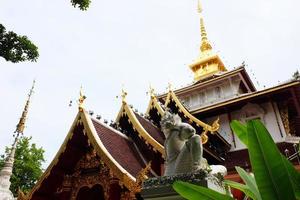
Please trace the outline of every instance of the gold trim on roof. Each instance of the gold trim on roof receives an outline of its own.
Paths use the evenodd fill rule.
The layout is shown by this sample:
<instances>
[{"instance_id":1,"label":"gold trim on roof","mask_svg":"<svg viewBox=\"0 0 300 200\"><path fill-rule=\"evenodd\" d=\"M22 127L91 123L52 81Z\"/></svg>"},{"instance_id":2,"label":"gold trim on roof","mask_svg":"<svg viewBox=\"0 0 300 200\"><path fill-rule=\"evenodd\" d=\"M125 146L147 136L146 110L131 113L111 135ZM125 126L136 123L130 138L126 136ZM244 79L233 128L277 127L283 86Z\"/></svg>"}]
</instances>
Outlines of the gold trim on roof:
<instances>
[{"instance_id":1,"label":"gold trim on roof","mask_svg":"<svg viewBox=\"0 0 300 200\"><path fill-rule=\"evenodd\" d=\"M137 130L138 134L148 143L153 147L153 149L161 153L162 156L164 156L164 147L151 136L144 128L136 117L134 113L130 107L126 102L123 102L123 104L117 117L116 119L117 123L124 114L125 113L127 114L128 118L133 125L134 129Z\"/></svg>"},{"instance_id":2,"label":"gold trim on roof","mask_svg":"<svg viewBox=\"0 0 300 200\"><path fill-rule=\"evenodd\" d=\"M177 97L175 93L173 91L169 91L165 104L165 107L167 107L171 100L171 98L173 99L180 110L184 115L192 121L196 123L197 125L201 127L206 131L213 133L219 130L220 124L219 126L218 119L214 121L212 125L211 126L205 123L198 119L194 116L182 105L180 101Z\"/></svg>"},{"instance_id":3,"label":"gold trim on roof","mask_svg":"<svg viewBox=\"0 0 300 200\"><path fill-rule=\"evenodd\" d=\"M26 195L27 197L27 199L31 199L34 192L38 190L40 188L41 184L44 180L45 179L49 176L51 171L53 167L57 164L59 156L65 151L67 143L71 139L73 135L73 131L75 127L79 122L80 124L80 113L78 113L74 120L72 125L65 139L54 158L51 162L50 164L42 175L39 179L38 181L30 192Z\"/></svg>"},{"instance_id":4,"label":"gold trim on roof","mask_svg":"<svg viewBox=\"0 0 300 200\"><path fill-rule=\"evenodd\" d=\"M87 131L87 135L89 140L90 140L100 157L104 162L116 175L120 180L122 182L123 182L126 187L129 186L136 181L136 178L134 177L124 168L117 162L105 147L101 140L100 139L97 133L89 115L85 112L83 112L82 118L84 118L83 123Z\"/></svg>"},{"instance_id":5,"label":"gold trim on roof","mask_svg":"<svg viewBox=\"0 0 300 200\"><path fill-rule=\"evenodd\" d=\"M167 107L171 100L172 99L174 100L176 104L179 109L179 112L181 112L185 115L184 116L188 118L190 122L195 122L197 126L201 127L203 128L203 132L201 133L202 143L205 144L208 140L207 132L208 133L215 134L215 132L219 130L220 126L219 123L219 119L216 119L211 126L203 122L191 114L182 104L174 92L170 90L167 96L165 104L165 107ZM218 134L216 134L218 138L219 138L224 142L227 144L229 144L223 137Z\"/></svg>"},{"instance_id":6,"label":"gold trim on roof","mask_svg":"<svg viewBox=\"0 0 300 200\"><path fill-rule=\"evenodd\" d=\"M52 168L58 163L60 155L65 151L67 144L72 137L75 126L79 123L83 123L84 127L84 131L97 153L101 158L106 165L111 169L119 180L129 189L135 183L136 179L113 158L105 147L101 141L89 116L84 109L83 111L78 113L64 141L56 155L46 170L33 188L27 196L26 199L31 199L34 192L38 190L43 182L51 173Z\"/></svg>"},{"instance_id":7,"label":"gold trim on roof","mask_svg":"<svg viewBox=\"0 0 300 200\"><path fill-rule=\"evenodd\" d=\"M154 92L154 90L151 86L150 88L150 92L149 90L150 98L150 100L146 111L145 114L148 115L149 115L149 113L152 108L156 108L159 114L162 116L164 115L164 111L160 104L159 103L157 98Z\"/></svg>"}]
</instances>

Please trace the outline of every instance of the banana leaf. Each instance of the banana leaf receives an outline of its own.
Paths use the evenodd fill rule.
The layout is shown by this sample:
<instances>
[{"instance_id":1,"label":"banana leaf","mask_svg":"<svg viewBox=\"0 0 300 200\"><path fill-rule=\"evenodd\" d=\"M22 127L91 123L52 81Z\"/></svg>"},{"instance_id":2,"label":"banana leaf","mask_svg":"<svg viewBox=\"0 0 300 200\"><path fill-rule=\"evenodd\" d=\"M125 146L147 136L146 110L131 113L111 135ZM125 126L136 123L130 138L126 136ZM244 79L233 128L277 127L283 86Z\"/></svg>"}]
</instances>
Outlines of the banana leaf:
<instances>
[{"instance_id":1,"label":"banana leaf","mask_svg":"<svg viewBox=\"0 0 300 200\"><path fill-rule=\"evenodd\" d=\"M299 199L300 199L300 174L289 161L286 157L281 154L281 156L284 162L286 168L288 172L289 177L292 181L292 186L295 193L296 198Z\"/></svg>"},{"instance_id":2,"label":"banana leaf","mask_svg":"<svg viewBox=\"0 0 300 200\"><path fill-rule=\"evenodd\" d=\"M244 182L246 184L243 184L227 180L224 181L225 183L232 187L240 190L245 193L245 195L255 200L261 200L261 196L258 190L254 177L247 173L246 171L239 167L236 167L236 169L238 173Z\"/></svg>"},{"instance_id":3,"label":"banana leaf","mask_svg":"<svg viewBox=\"0 0 300 200\"><path fill-rule=\"evenodd\" d=\"M183 197L189 200L233 200L233 198L229 196L225 195L205 187L195 185L190 183L179 181L173 183L173 189Z\"/></svg>"},{"instance_id":4,"label":"banana leaf","mask_svg":"<svg viewBox=\"0 0 300 200\"><path fill-rule=\"evenodd\" d=\"M248 145L248 141L247 126L236 120L233 120L230 124L233 131L238 137L242 143L243 142L247 147Z\"/></svg>"},{"instance_id":5,"label":"banana leaf","mask_svg":"<svg viewBox=\"0 0 300 200\"><path fill-rule=\"evenodd\" d=\"M247 123L248 141L248 147L250 159L258 189L261 195L262 199L283 200L292 200L296 199L293 189L292 185L293 185L284 161L278 149L271 136L267 130L262 123L258 120L252 120Z\"/></svg>"},{"instance_id":6,"label":"banana leaf","mask_svg":"<svg viewBox=\"0 0 300 200\"><path fill-rule=\"evenodd\" d=\"M232 188L233 188L237 189L241 191L248 197L249 197L254 200L258 200L257 199L255 195L247 185L243 184L233 181L228 180L224 180L224 183L231 187Z\"/></svg>"}]
</instances>

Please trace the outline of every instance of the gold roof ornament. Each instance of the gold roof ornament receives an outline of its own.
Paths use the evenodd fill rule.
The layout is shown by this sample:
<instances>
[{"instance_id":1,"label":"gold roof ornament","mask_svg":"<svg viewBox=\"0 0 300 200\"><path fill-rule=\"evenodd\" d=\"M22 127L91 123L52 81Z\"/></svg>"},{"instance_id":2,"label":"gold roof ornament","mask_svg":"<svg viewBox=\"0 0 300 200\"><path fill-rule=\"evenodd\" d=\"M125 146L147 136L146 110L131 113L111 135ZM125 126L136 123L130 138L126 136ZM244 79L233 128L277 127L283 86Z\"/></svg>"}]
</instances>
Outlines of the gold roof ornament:
<instances>
[{"instance_id":1,"label":"gold roof ornament","mask_svg":"<svg viewBox=\"0 0 300 200\"><path fill-rule=\"evenodd\" d=\"M122 92L121 96L123 104L124 103L126 103L126 98L128 93L126 92L124 88L122 88Z\"/></svg>"},{"instance_id":2,"label":"gold roof ornament","mask_svg":"<svg viewBox=\"0 0 300 200\"><path fill-rule=\"evenodd\" d=\"M24 108L20 119L19 122L16 127L15 133L22 134L23 134L25 127L25 125L27 117L29 107L30 103L31 97L34 91L35 81L34 79L33 84L28 95L28 99L27 100Z\"/></svg>"},{"instance_id":3,"label":"gold roof ornament","mask_svg":"<svg viewBox=\"0 0 300 200\"><path fill-rule=\"evenodd\" d=\"M135 198L136 193L140 193L142 190L142 185L144 181L148 179L148 176L146 176L150 173L151 169L151 161L144 167L146 168L144 168L140 171L139 172L136 177L136 183L135 181L132 185L131 183L129 190L130 188L130 195L132 199L136 199Z\"/></svg>"},{"instance_id":4,"label":"gold roof ornament","mask_svg":"<svg viewBox=\"0 0 300 200\"><path fill-rule=\"evenodd\" d=\"M149 94L151 98L154 98L155 96L155 90L154 89L150 84L149 89Z\"/></svg>"},{"instance_id":5,"label":"gold roof ornament","mask_svg":"<svg viewBox=\"0 0 300 200\"><path fill-rule=\"evenodd\" d=\"M83 91L82 86L81 86L79 94L78 104L78 108L80 112L83 112L84 108L84 102L86 98L86 97L87 96L83 95Z\"/></svg>"},{"instance_id":6,"label":"gold roof ornament","mask_svg":"<svg viewBox=\"0 0 300 200\"><path fill-rule=\"evenodd\" d=\"M155 94L155 92L154 88L150 85L149 93L148 91L147 94L149 94L150 98L150 100L148 104L147 111L146 109L145 115L149 115L150 111L152 108L156 108L159 114L162 116L164 115L164 111L160 104L159 103L159 102Z\"/></svg>"},{"instance_id":7,"label":"gold roof ornament","mask_svg":"<svg viewBox=\"0 0 300 200\"><path fill-rule=\"evenodd\" d=\"M168 85L168 90L169 92L172 91L173 86L172 83L169 82Z\"/></svg>"},{"instance_id":8,"label":"gold roof ornament","mask_svg":"<svg viewBox=\"0 0 300 200\"><path fill-rule=\"evenodd\" d=\"M208 39L206 29L204 23L203 15L202 14L203 10L201 5L200 0L198 0L198 9L197 9L200 16L200 28L201 38L200 53L198 57L195 62L190 65L191 70L194 72L194 80L197 81L202 80L220 72L225 71L227 71L223 63L220 58L217 54L213 52L212 47Z\"/></svg>"}]
</instances>

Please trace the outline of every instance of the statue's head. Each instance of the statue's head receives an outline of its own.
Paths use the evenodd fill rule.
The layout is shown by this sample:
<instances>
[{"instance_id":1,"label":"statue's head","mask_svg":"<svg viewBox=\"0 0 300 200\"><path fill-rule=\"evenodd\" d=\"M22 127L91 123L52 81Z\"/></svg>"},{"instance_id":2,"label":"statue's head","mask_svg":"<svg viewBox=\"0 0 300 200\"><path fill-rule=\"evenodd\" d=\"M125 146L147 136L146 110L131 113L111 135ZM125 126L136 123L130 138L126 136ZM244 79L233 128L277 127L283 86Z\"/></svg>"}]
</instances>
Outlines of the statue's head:
<instances>
[{"instance_id":1,"label":"statue's head","mask_svg":"<svg viewBox=\"0 0 300 200\"><path fill-rule=\"evenodd\" d=\"M172 129L177 125L181 123L181 118L176 114L172 114L171 112L167 111L165 111L165 113L161 120L160 125L161 123L161 127L166 136L167 132Z\"/></svg>"}]
</instances>

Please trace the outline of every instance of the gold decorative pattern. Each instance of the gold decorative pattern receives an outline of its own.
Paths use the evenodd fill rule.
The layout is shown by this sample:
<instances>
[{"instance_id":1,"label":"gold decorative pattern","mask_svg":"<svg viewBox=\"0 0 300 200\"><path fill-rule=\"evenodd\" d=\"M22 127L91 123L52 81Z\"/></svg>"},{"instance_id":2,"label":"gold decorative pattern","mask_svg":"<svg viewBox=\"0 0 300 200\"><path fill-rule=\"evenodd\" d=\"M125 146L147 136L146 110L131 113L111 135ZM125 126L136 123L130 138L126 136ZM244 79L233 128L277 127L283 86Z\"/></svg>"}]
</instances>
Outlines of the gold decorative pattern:
<instances>
[{"instance_id":1,"label":"gold decorative pattern","mask_svg":"<svg viewBox=\"0 0 300 200\"><path fill-rule=\"evenodd\" d=\"M291 136L290 124L289 119L288 107L287 105L284 105L280 106L279 112L283 123L283 125L287 135L290 136Z\"/></svg>"},{"instance_id":2,"label":"gold decorative pattern","mask_svg":"<svg viewBox=\"0 0 300 200\"><path fill-rule=\"evenodd\" d=\"M133 199L135 199L135 195L138 193L140 193L142 189L142 185L145 180L149 178L148 177L147 175L148 175L151 169L151 162L149 162L144 169L143 169L138 173L136 178L136 182L131 185L130 185L128 189L130 190L130 197Z\"/></svg>"},{"instance_id":3,"label":"gold decorative pattern","mask_svg":"<svg viewBox=\"0 0 300 200\"><path fill-rule=\"evenodd\" d=\"M101 158L103 161L115 175L126 187L136 181L136 179L125 169L115 160L105 147L98 136L96 131L88 114L84 112L82 116L85 129L87 131L87 135L92 145L95 149L97 153ZM104 123L103 126L105 126Z\"/></svg>"},{"instance_id":4,"label":"gold decorative pattern","mask_svg":"<svg viewBox=\"0 0 300 200\"><path fill-rule=\"evenodd\" d=\"M71 190L71 200L75 200L77 196L80 189L80 188L85 187L91 188L95 185L98 184L102 186L104 193L105 200L106 199L108 199L109 189L110 183L111 175L110 170L98 157L95 150L94 152L94 150L89 153L88 153L80 159L76 166L72 175L66 175L63 182L62 187L58 190L58 194L59 193L66 190L67 189ZM93 172L89 173L83 173L81 172L85 170L90 170ZM97 169L97 171L94 170Z\"/></svg>"},{"instance_id":5,"label":"gold decorative pattern","mask_svg":"<svg viewBox=\"0 0 300 200\"><path fill-rule=\"evenodd\" d=\"M60 156L64 151L70 139L72 138L74 129L77 124L82 124L89 140L91 144L94 148L97 154L101 159L105 165L107 165L110 171L113 172L114 176L119 179L122 184L127 188L131 185L135 183L136 179L128 172L112 157L103 144L98 136L91 120L89 116L83 108L83 111L78 113L72 125L68 134L58 152L55 157L34 187L30 192L27 199L31 199L33 195L40 187L43 181L49 176L51 172L53 167L57 164ZM66 176L66 185L68 178Z\"/></svg>"}]
</instances>

